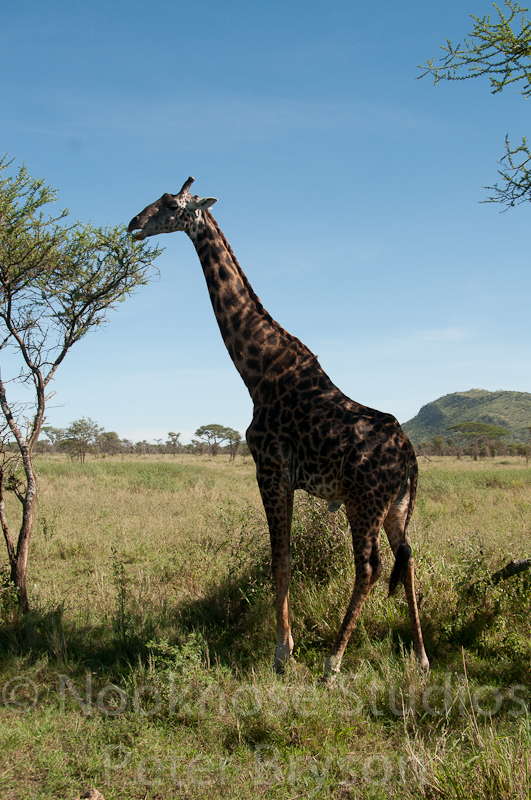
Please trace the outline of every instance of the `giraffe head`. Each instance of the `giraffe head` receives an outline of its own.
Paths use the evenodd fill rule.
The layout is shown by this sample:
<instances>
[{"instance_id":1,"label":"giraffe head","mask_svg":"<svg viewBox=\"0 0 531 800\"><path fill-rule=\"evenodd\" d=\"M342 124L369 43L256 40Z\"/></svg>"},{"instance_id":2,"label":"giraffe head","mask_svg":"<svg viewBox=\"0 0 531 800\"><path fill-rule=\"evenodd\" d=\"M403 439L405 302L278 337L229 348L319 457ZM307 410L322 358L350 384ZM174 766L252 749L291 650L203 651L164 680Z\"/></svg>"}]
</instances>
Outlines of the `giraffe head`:
<instances>
[{"instance_id":1,"label":"giraffe head","mask_svg":"<svg viewBox=\"0 0 531 800\"><path fill-rule=\"evenodd\" d=\"M190 177L185 183L180 191L176 194L165 193L160 199L149 205L139 214L132 219L128 227L129 232L140 229L134 236L134 239L139 240L162 233L170 233L176 231L184 231L192 233L201 211L207 209L215 203L217 199L212 197L201 199L197 196L191 195L189 189L195 178Z\"/></svg>"}]
</instances>

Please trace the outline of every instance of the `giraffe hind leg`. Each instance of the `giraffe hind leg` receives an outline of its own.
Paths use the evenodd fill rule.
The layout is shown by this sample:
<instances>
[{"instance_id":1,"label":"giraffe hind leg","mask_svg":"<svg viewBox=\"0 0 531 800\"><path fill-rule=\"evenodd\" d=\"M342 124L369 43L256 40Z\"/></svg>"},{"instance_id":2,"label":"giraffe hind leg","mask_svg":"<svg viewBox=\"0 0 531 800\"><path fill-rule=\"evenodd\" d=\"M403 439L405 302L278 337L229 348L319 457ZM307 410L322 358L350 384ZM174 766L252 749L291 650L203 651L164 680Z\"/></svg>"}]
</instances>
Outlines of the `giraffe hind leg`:
<instances>
[{"instance_id":1,"label":"giraffe hind leg","mask_svg":"<svg viewBox=\"0 0 531 800\"><path fill-rule=\"evenodd\" d=\"M384 521L384 526L392 550L395 556L395 562L392 572L389 587L390 596L400 581L404 584L416 657L420 665L426 672L429 668L429 662L424 647L421 627L415 591L415 565L409 541L406 527L408 519L409 503L409 490L402 498L397 500L392 504Z\"/></svg>"},{"instance_id":2,"label":"giraffe hind leg","mask_svg":"<svg viewBox=\"0 0 531 800\"><path fill-rule=\"evenodd\" d=\"M349 503L346 503L347 514L352 532L356 573L352 595L333 647L325 663L324 680L331 683L339 672L342 659L349 640L363 606L374 585L382 573L379 542L382 519L381 514L374 513L372 524L364 526L360 524L358 515Z\"/></svg>"}]
</instances>

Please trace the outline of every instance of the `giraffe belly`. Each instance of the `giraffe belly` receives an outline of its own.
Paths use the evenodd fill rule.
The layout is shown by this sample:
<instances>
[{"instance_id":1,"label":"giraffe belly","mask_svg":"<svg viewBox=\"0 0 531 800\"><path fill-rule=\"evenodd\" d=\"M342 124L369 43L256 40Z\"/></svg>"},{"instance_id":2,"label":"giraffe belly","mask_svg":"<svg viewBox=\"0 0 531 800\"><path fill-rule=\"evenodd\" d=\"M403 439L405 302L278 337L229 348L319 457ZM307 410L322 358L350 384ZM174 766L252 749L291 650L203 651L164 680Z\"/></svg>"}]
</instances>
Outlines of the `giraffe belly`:
<instances>
[{"instance_id":1,"label":"giraffe belly","mask_svg":"<svg viewBox=\"0 0 531 800\"><path fill-rule=\"evenodd\" d=\"M333 468L335 465L327 464L325 469L322 464L320 470L318 464L299 464L298 476L294 486L297 489L303 489L309 493L317 497L331 502L338 501L342 501L342 490L339 471Z\"/></svg>"}]
</instances>

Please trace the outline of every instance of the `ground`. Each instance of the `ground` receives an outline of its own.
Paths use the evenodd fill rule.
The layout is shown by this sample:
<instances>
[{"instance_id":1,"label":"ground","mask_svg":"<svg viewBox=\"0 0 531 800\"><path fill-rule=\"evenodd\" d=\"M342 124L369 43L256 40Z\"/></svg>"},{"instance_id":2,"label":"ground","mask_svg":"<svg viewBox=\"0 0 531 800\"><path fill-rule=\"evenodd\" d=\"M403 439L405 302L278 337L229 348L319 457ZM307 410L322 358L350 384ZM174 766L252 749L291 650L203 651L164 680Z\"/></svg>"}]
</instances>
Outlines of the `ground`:
<instances>
[{"instance_id":1,"label":"ground","mask_svg":"<svg viewBox=\"0 0 531 800\"><path fill-rule=\"evenodd\" d=\"M413 659L404 592L388 600L386 586L393 560L387 544L383 547L384 575L365 606L346 653L341 678L332 690L319 682L325 658L343 614L353 580L344 516L299 492L294 520L292 604L296 662L281 679L271 672L275 640L272 587L269 576L268 536L250 459L180 455L95 459L81 465L56 456L38 461L40 492L28 579L33 611L24 621L18 618L9 592L2 592L0 647L0 796L6 800L73 798L89 785L111 798L224 797L272 797L525 798L530 796L531 577L527 572L493 587L488 577L512 558L531 557L531 470L522 459L421 459L419 493L410 532L417 565L421 619L432 670L425 677Z\"/></svg>"}]
</instances>

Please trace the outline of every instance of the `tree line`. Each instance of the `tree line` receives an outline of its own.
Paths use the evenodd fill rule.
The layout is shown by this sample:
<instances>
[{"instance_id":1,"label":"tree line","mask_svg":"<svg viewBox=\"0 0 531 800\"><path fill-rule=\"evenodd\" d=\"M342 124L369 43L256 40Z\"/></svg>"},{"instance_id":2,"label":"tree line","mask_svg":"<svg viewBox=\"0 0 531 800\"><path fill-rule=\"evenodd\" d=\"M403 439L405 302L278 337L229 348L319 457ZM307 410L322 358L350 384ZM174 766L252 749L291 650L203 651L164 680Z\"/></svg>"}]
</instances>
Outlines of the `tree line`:
<instances>
[{"instance_id":1,"label":"tree line","mask_svg":"<svg viewBox=\"0 0 531 800\"><path fill-rule=\"evenodd\" d=\"M479 422L463 422L448 427L448 431L452 431L452 435L446 438L442 435L433 436L430 440L422 442L416 448L418 455L451 455L459 458L463 455L468 455L474 459L508 455L523 456L528 464L531 457L531 443L516 443L503 441L504 437L508 436L510 432L506 428ZM531 424L528 428L531 441Z\"/></svg>"},{"instance_id":2,"label":"tree line","mask_svg":"<svg viewBox=\"0 0 531 800\"><path fill-rule=\"evenodd\" d=\"M232 461L240 453L244 455L248 454L247 446L239 432L232 428L218 424L203 425L196 430L195 434L198 438L192 440L191 444L183 444L180 440L181 432L168 431L167 438L154 439L154 444L145 440L135 442L126 438L121 438L115 431L107 431L92 419L83 417L74 421L66 428L43 426L42 430L46 437L37 443L36 452L42 453L66 453L73 459L84 462L88 454L102 457L122 455L147 455L189 453L200 455L206 454L214 456L221 452L228 453ZM3 447L14 450L16 445L6 443Z\"/></svg>"}]
</instances>

